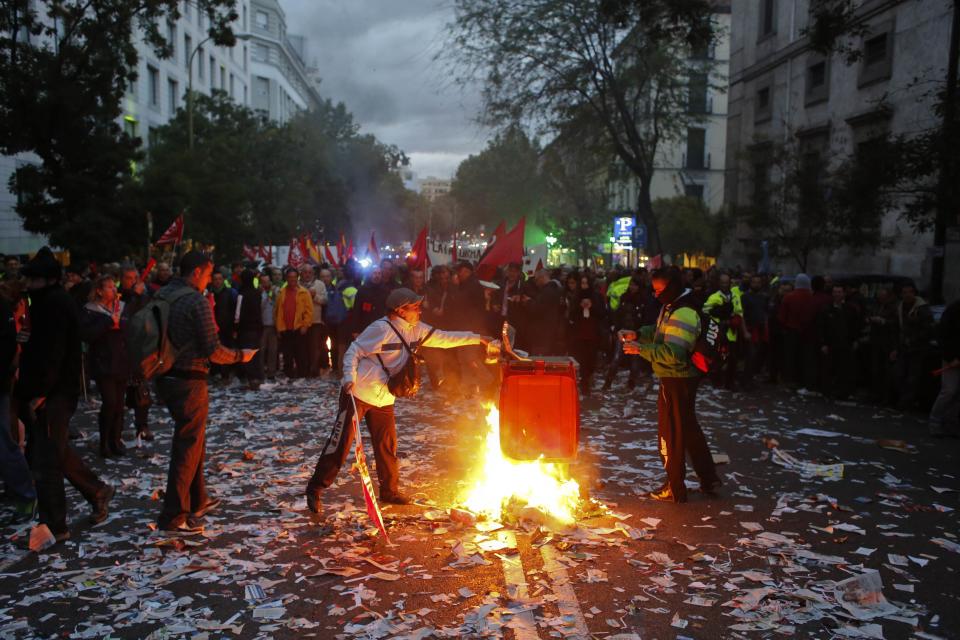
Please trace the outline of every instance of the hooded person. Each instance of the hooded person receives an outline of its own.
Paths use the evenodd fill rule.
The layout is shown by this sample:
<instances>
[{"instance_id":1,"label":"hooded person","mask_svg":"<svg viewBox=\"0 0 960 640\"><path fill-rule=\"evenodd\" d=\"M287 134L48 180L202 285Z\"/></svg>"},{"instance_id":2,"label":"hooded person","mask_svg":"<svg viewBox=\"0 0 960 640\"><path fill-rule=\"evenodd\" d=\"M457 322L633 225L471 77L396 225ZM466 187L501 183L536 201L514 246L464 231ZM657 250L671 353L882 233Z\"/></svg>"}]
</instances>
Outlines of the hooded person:
<instances>
[{"instance_id":1,"label":"hooded person","mask_svg":"<svg viewBox=\"0 0 960 640\"><path fill-rule=\"evenodd\" d=\"M389 381L402 370L421 346L444 349L473 345L486 345L491 339L469 331L446 331L433 328L420 321L423 297L406 288L396 288L386 298L387 314L369 325L361 332L346 351L343 362L343 376L338 409L333 427L320 455L313 475L306 488L307 505L311 512L320 513L322 491L331 486L348 456L354 436L353 426L354 410L358 421L365 419L371 437L380 489L380 501L392 504L409 504L411 499L400 492L397 453L397 440L394 404L396 398L391 392Z\"/></svg>"},{"instance_id":2,"label":"hooded person","mask_svg":"<svg viewBox=\"0 0 960 640\"><path fill-rule=\"evenodd\" d=\"M668 478L663 486L649 494L651 498L661 501L685 502L687 498L685 457L689 456L700 483L702 493L713 494L721 484L706 440L695 413L696 396L700 373L691 360L701 327L701 321L691 291L683 288L681 272L675 267L655 270L652 277L653 290L658 301L663 305L656 325L642 328L639 333L631 331L621 332L625 353L638 355L651 363L654 373L660 380L658 403L658 433L659 451Z\"/></svg>"}]
</instances>

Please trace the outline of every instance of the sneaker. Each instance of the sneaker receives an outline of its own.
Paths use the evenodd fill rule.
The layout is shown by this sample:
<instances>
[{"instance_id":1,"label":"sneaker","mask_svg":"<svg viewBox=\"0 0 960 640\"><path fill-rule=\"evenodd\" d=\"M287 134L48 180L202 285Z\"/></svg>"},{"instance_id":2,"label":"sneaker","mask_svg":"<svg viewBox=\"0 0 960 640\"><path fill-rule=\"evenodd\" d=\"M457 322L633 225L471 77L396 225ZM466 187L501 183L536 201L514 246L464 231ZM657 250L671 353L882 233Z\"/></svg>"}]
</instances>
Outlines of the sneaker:
<instances>
[{"instance_id":1,"label":"sneaker","mask_svg":"<svg viewBox=\"0 0 960 640\"><path fill-rule=\"evenodd\" d=\"M308 491L306 494L307 507L311 513L318 514L322 513L322 506L319 493Z\"/></svg>"},{"instance_id":2,"label":"sneaker","mask_svg":"<svg viewBox=\"0 0 960 640\"><path fill-rule=\"evenodd\" d=\"M686 496L676 496L668 485L665 485L658 490L648 493L649 497L657 501L681 503L686 502Z\"/></svg>"},{"instance_id":3,"label":"sneaker","mask_svg":"<svg viewBox=\"0 0 960 640\"><path fill-rule=\"evenodd\" d=\"M399 492L395 493L381 493L380 497L380 501L384 503L398 505L407 505L412 504L413 500L408 496Z\"/></svg>"},{"instance_id":4,"label":"sneaker","mask_svg":"<svg viewBox=\"0 0 960 640\"><path fill-rule=\"evenodd\" d=\"M198 519L203 517L208 513L216 509L221 503L221 498L209 498L203 506L191 513L191 516Z\"/></svg>"},{"instance_id":5,"label":"sneaker","mask_svg":"<svg viewBox=\"0 0 960 640\"><path fill-rule=\"evenodd\" d=\"M168 533L191 534L198 534L204 532L204 525L196 518L189 516L177 524L171 523L160 527L160 529Z\"/></svg>"},{"instance_id":6,"label":"sneaker","mask_svg":"<svg viewBox=\"0 0 960 640\"><path fill-rule=\"evenodd\" d=\"M110 485L105 485L98 492L92 504L93 508L93 512L89 518L90 523L95 525L105 521L109 513L108 505L115 493L115 488Z\"/></svg>"}]
</instances>

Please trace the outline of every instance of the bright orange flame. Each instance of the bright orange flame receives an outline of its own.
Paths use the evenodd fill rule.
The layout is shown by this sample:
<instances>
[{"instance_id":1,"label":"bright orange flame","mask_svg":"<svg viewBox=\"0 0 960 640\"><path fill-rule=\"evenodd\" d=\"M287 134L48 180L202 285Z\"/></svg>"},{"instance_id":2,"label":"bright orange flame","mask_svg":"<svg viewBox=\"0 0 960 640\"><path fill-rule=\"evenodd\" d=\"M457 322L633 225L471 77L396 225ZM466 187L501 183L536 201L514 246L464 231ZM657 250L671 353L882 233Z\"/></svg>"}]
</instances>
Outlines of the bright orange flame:
<instances>
[{"instance_id":1,"label":"bright orange flame","mask_svg":"<svg viewBox=\"0 0 960 640\"><path fill-rule=\"evenodd\" d=\"M332 345L332 341L330 337L329 336L326 340L326 341L325 345L328 351L331 349Z\"/></svg>"},{"instance_id":2,"label":"bright orange flame","mask_svg":"<svg viewBox=\"0 0 960 640\"><path fill-rule=\"evenodd\" d=\"M499 434L499 410L491 406L486 418L488 428L482 460L482 466L474 471L467 494L458 502L471 511L495 519L500 519L503 509L512 499L538 510L564 524L573 524L580 499L580 489L576 481L568 477L566 465L537 461L516 461L504 456L501 450Z\"/></svg>"}]
</instances>

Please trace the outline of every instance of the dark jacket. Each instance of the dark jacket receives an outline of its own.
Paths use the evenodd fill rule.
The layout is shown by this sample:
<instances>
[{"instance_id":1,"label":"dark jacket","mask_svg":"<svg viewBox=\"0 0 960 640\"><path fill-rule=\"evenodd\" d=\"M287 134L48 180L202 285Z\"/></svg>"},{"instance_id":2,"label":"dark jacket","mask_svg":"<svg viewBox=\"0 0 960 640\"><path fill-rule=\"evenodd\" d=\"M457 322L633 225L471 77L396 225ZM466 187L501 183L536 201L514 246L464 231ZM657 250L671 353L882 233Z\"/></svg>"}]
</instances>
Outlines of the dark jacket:
<instances>
[{"instance_id":1,"label":"dark jacket","mask_svg":"<svg viewBox=\"0 0 960 640\"><path fill-rule=\"evenodd\" d=\"M14 306L7 300L0 296L0 394L9 394L12 389L13 380L16 369L16 357L17 351L16 334L17 334L14 316Z\"/></svg>"},{"instance_id":2,"label":"dark jacket","mask_svg":"<svg viewBox=\"0 0 960 640\"><path fill-rule=\"evenodd\" d=\"M817 317L817 337L819 346L826 346L833 351L840 351L851 350L860 333L860 326L859 315L855 307L846 303L838 306L831 303L820 310Z\"/></svg>"},{"instance_id":3,"label":"dark jacket","mask_svg":"<svg viewBox=\"0 0 960 640\"><path fill-rule=\"evenodd\" d=\"M125 303L125 315L130 318L148 304L150 300L149 290L147 287L142 294L137 294L133 289L119 289L120 299Z\"/></svg>"},{"instance_id":4,"label":"dark jacket","mask_svg":"<svg viewBox=\"0 0 960 640\"><path fill-rule=\"evenodd\" d=\"M938 339L942 354L942 359L947 362L960 357L960 300L957 300L946 307L941 317L938 329Z\"/></svg>"},{"instance_id":5,"label":"dark jacket","mask_svg":"<svg viewBox=\"0 0 960 640\"><path fill-rule=\"evenodd\" d=\"M59 284L30 292L31 305L30 312L30 338L23 346L20 364L20 373L16 391L17 397L25 401L39 397L61 396L76 397L80 394L81 366L81 344L78 327L78 307L71 297Z\"/></svg>"},{"instance_id":6,"label":"dark jacket","mask_svg":"<svg viewBox=\"0 0 960 640\"><path fill-rule=\"evenodd\" d=\"M486 333L484 289L475 275L464 282L460 283L451 290L447 307L450 315L449 321L452 330Z\"/></svg>"},{"instance_id":7,"label":"dark jacket","mask_svg":"<svg viewBox=\"0 0 960 640\"><path fill-rule=\"evenodd\" d=\"M758 330L762 332L767 327L768 315L770 304L769 296L762 291L756 292L749 290L741 295L741 303L744 316L744 322L749 331L753 332Z\"/></svg>"},{"instance_id":8,"label":"dark jacket","mask_svg":"<svg viewBox=\"0 0 960 640\"><path fill-rule=\"evenodd\" d=\"M237 325L237 331L238 335L249 336L255 334L259 334L263 328L263 321L261 305L261 296L259 291L251 286L243 286L239 291L238 300L237 304L240 304L239 317Z\"/></svg>"},{"instance_id":9,"label":"dark jacket","mask_svg":"<svg viewBox=\"0 0 960 640\"><path fill-rule=\"evenodd\" d=\"M550 281L541 288L538 288L535 296L529 305L531 322L531 350L534 355L560 355L564 333L563 328L565 320L563 316L563 292L558 282Z\"/></svg>"},{"instance_id":10,"label":"dark jacket","mask_svg":"<svg viewBox=\"0 0 960 640\"><path fill-rule=\"evenodd\" d=\"M606 310L602 297L594 290L584 290L580 289L567 297L568 346L572 349L575 342L581 342L598 343L603 334L606 317ZM591 300L591 305L585 318L581 302L585 299Z\"/></svg>"},{"instance_id":11,"label":"dark jacket","mask_svg":"<svg viewBox=\"0 0 960 640\"><path fill-rule=\"evenodd\" d=\"M357 335L373 322L386 314L386 299L392 289L384 283L365 282L358 290L350 321L352 333Z\"/></svg>"},{"instance_id":12,"label":"dark jacket","mask_svg":"<svg viewBox=\"0 0 960 640\"><path fill-rule=\"evenodd\" d=\"M90 370L88 375L92 378L128 378L130 373L129 359L123 330L128 314L126 306L122 307L120 328L115 329L111 314L95 302L89 302L81 311L79 321L79 334L81 339L89 345L88 360Z\"/></svg>"},{"instance_id":13,"label":"dark jacket","mask_svg":"<svg viewBox=\"0 0 960 640\"><path fill-rule=\"evenodd\" d=\"M923 298L916 297L914 304L906 309L903 301L899 303L897 310L899 331L898 350L906 352L922 351L928 347L933 334L933 317L929 306Z\"/></svg>"},{"instance_id":14,"label":"dark jacket","mask_svg":"<svg viewBox=\"0 0 960 640\"><path fill-rule=\"evenodd\" d=\"M222 340L224 336L231 336L233 331L236 297L236 291L225 285L219 290L210 289L214 303L214 318L216 323Z\"/></svg>"}]
</instances>

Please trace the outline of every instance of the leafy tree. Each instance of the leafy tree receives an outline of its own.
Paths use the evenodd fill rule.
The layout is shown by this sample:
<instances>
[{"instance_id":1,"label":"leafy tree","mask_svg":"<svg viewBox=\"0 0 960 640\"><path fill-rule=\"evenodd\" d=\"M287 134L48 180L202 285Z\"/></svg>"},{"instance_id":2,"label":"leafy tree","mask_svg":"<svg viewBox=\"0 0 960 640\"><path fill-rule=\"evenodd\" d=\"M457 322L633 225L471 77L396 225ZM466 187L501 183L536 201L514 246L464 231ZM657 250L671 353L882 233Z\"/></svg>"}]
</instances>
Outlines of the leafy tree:
<instances>
[{"instance_id":1,"label":"leafy tree","mask_svg":"<svg viewBox=\"0 0 960 640\"><path fill-rule=\"evenodd\" d=\"M862 144L852 156L827 159L819 153L802 150L797 142L771 143L755 147L748 152L745 159L751 168L754 193L752 205L735 212L763 237L772 239L771 248L774 254L792 257L801 271L806 271L811 254L815 252L828 252L842 248L857 250L878 247L890 241L880 233L885 199L884 185L889 182L893 163L883 164L875 146Z\"/></svg>"},{"instance_id":2,"label":"leafy tree","mask_svg":"<svg viewBox=\"0 0 960 640\"><path fill-rule=\"evenodd\" d=\"M481 153L469 157L459 165L450 193L457 203L457 225L495 225L503 218L512 224L525 215L532 220L539 214L544 204L544 187L538 170L540 149L536 142L530 139L521 127L515 124L508 127L494 138Z\"/></svg>"},{"instance_id":3,"label":"leafy tree","mask_svg":"<svg viewBox=\"0 0 960 640\"><path fill-rule=\"evenodd\" d=\"M132 211L118 194L130 179L130 166L140 158L137 141L124 134L119 125L121 101L129 84L135 80L138 58L133 36L138 29L163 58L170 55L174 43L166 42L157 25L179 18L179 0L2 0L0 10L0 154L34 153L41 163L22 168L11 179L11 187L21 194L18 210L28 230L49 235L52 243L71 249L76 254L103 259L120 255L135 241L130 234L144 236L142 211ZM211 20L210 34L217 44L231 46L235 40L229 24L236 19L235 0L198 0L198 6Z\"/></svg>"},{"instance_id":4,"label":"leafy tree","mask_svg":"<svg viewBox=\"0 0 960 640\"><path fill-rule=\"evenodd\" d=\"M661 222L661 236L663 244L675 255L681 253L715 255L719 252L722 239L722 219L717 215L712 214L701 199L685 196L678 196L671 198L661 198L653 201L653 208Z\"/></svg>"},{"instance_id":5,"label":"leafy tree","mask_svg":"<svg viewBox=\"0 0 960 640\"><path fill-rule=\"evenodd\" d=\"M499 126L521 120L537 125L542 132L553 134L586 109L602 128L607 148L619 158L640 183L637 212L648 228L652 252L660 253L659 232L650 197L656 153L662 144L685 135L688 124L701 120L701 116L690 111L686 79L691 73L711 71L709 62L689 62L689 48L702 49L714 38L710 3L706 0L585 0L577 2L534 0L512 3L501 0L456 0L449 53L458 64L463 83L482 82L485 121Z\"/></svg>"},{"instance_id":6,"label":"leafy tree","mask_svg":"<svg viewBox=\"0 0 960 640\"><path fill-rule=\"evenodd\" d=\"M575 248L578 258L588 264L597 244L604 241L609 232L611 218L607 206L605 154L599 152L587 141L596 139L583 128L570 126L543 152L541 160L541 174L547 187L548 207L541 215L538 221L542 228L557 239L561 246Z\"/></svg>"}]
</instances>

